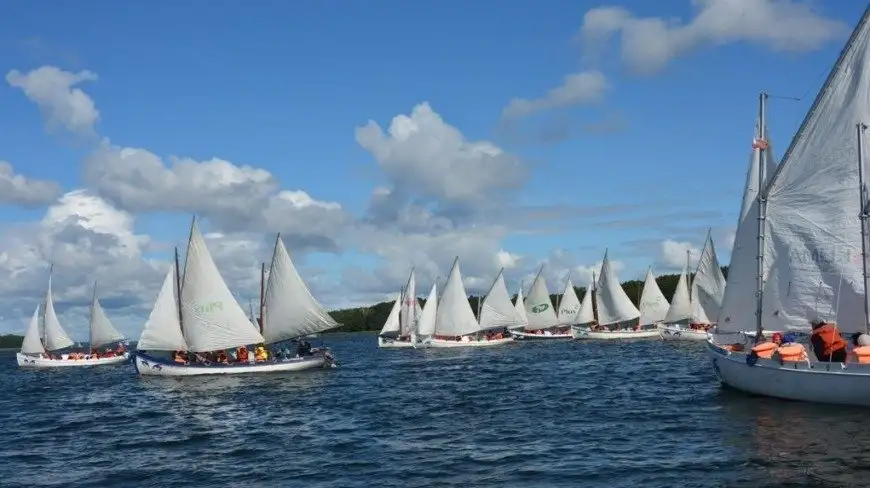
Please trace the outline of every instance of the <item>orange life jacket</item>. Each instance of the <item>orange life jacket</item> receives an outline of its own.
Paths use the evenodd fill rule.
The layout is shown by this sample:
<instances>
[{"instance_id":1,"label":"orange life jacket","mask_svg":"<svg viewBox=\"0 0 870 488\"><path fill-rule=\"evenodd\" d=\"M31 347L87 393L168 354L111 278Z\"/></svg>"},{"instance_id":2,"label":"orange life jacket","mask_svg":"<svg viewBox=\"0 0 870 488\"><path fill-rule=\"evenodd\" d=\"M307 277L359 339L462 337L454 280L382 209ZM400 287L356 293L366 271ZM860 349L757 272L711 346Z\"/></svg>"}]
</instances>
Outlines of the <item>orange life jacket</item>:
<instances>
[{"instance_id":1,"label":"orange life jacket","mask_svg":"<svg viewBox=\"0 0 870 488\"><path fill-rule=\"evenodd\" d=\"M818 337L822 342L824 346L823 351L823 356L830 356L836 351L847 348L847 343L840 335L838 330L834 325L826 323L813 331L813 335Z\"/></svg>"}]
</instances>

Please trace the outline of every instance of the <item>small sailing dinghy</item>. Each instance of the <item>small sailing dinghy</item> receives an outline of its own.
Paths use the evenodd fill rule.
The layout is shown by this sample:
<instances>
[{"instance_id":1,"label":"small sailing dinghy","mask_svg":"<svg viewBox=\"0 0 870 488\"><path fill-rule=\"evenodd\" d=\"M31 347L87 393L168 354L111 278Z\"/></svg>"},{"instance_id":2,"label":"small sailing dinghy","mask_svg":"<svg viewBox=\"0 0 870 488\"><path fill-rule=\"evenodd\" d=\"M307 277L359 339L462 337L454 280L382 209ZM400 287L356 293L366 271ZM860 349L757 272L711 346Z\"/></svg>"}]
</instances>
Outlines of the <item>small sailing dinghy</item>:
<instances>
[{"instance_id":1,"label":"small sailing dinghy","mask_svg":"<svg viewBox=\"0 0 870 488\"><path fill-rule=\"evenodd\" d=\"M434 333L428 344L434 348L473 347L486 347L502 345L514 342L513 338L501 336L497 334L492 336L485 334L480 324L475 317L474 312L470 306L459 268L458 256L454 262L441 296L436 313ZM505 288L505 295L510 299Z\"/></svg>"},{"instance_id":2,"label":"small sailing dinghy","mask_svg":"<svg viewBox=\"0 0 870 488\"><path fill-rule=\"evenodd\" d=\"M597 303L598 320L597 324L587 327L573 327L572 332L575 339L585 340L640 339L658 337L659 331L655 328L643 328L639 325L628 325L640 318L640 312L622 288L615 270L610 263L607 250L602 263L598 285L594 290L593 298Z\"/></svg>"},{"instance_id":3,"label":"small sailing dinghy","mask_svg":"<svg viewBox=\"0 0 870 488\"><path fill-rule=\"evenodd\" d=\"M40 339L39 314L39 306L36 307L23 341L21 350L16 356L18 366L30 368L46 368L111 365L126 363L130 357L129 353L121 348L100 353L96 350L107 345L124 341L124 336L115 329L101 307L97 297L95 285L90 315L90 345L92 352L88 354L71 352L62 354L52 354L52 352L72 347L74 343L63 329L56 315L53 304L51 288L51 275L45 300L44 331L43 339Z\"/></svg>"},{"instance_id":4,"label":"small sailing dinghy","mask_svg":"<svg viewBox=\"0 0 870 488\"><path fill-rule=\"evenodd\" d=\"M413 267L406 285L399 294L383 327L378 336L378 347L383 348L412 348L417 340L416 334L417 320L422 310L416 297L416 285L415 272Z\"/></svg>"},{"instance_id":5,"label":"small sailing dinghy","mask_svg":"<svg viewBox=\"0 0 870 488\"><path fill-rule=\"evenodd\" d=\"M670 324L661 329L662 338L666 340L697 341L704 341L707 337L707 331L714 325L709 317L717 317L720 309L726 288L726 281L720 267L711 235L709 230L691 286L690 299L691 320L687 328L679 324Z\"/></svg>"},{"instance_id":6,"label":"small sailing dinghy","mask_svg":"<svg viewBox=\"0 0 870 488\"><path fill-rule=\"evenodd\" d=\"M334 359L328 348L310 349L300 347L295 355L283 351L280 358L271 353L263 359L249 353L248 360L234 359L226 351L236 350L239 357L255 344L276 344L339 326L313 298L293 265L279 234L277 239L263 301L264 309L260 327L252 323L230 291L217 268L194 219L191 229L183 277L179 275L177 250L175 264L170 266L137 346L134 362L137 372L142 375L180 376L281 372L334 366ZM170 357L165 353L176 352Z\"/></svg>"},{"instance_id":7,"label":"small sailing dinghy","mask_svg":"<svg viewBox=\"0 0 870 488\"><path fill-rule=\"evenodd\" d=\"M542 265L532 284L524 304L524 308L528 323L523 331L515 330L510 332L517 340L548 340L571 339L570 327L574 322L579 302L569 277L563 296L570 294L567 301L563 298L562 302L567 310L565 314L558 315L554 310L542 271ZM570 314L571 309L574 313Z\"/></svg>"},{"instance_id":8,"label":"small sailing dinghy","mask_svg":"<svg viewBox=\"0 0 870 488\"><path fill-rule=\"evenodd\" d=\"M728 342L729 334L738 333L754 322L758 334L762 329L811 331L811 324L822 320L841 334L866 333L870 316L867 292L868 191L865 183L864 164L866 125L870 120L870 27L868 6L776 170L758 196L751 212L758 216L756 308L728 309L728 320L720 320L706 344L714 373L723 384L749 393L792 400L870 407L870 370L864 348L855 348L856 358L842 362L818 359L812 349L796 343L780 347L768 341L749 350ZM760 94L761 129L754 146L765 154L764 127L766 94ZM760 165L759 181L765 181L764 165Z\"/></svg>"}]
</instances>

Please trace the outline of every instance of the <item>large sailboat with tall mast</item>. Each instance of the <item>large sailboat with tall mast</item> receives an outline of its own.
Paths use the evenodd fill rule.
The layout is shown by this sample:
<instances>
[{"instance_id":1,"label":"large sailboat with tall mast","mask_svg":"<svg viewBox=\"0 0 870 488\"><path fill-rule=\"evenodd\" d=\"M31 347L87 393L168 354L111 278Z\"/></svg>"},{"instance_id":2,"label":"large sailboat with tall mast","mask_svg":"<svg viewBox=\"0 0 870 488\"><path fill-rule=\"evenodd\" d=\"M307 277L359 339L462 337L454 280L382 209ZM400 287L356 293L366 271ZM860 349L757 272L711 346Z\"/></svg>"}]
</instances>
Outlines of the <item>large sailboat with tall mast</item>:
<instances>
[{"instance_id":1,"label":"large sailboat with tall mast","mask_svg":"<svg viewBox=\"0 0 870 488\"><path fill-rule=\"evenodd\" d=\"M129 353L121 349L100 353L98 349L108 345L120 343L126 339L113 326L100 305L95 284L90 313L89 329L90 333L89 345L91 350L88 354L71 352L59 353L58 351L71 348L74 344L60 323L55 311L53 303L50 270L47 293L46 293L42 328L40 328L39 305L35 309L24 337L21 349L16 358L19 366L30 368L49 368L122 364L128 361L130 357Z\"/></svg>"},{"instance_id":2,"label":"large sailboat with tall mast","mask_svg":"<svg viewBox=\"0 0 870 488\"><path fill-rule=\"evenodd\" d=\"M190 360L189 353L233 356L232 351L247 353L247 348L257 344L280 344L309 334L331 329L339 326L311 295L295 268L279 234L277 238L264 295L260 324L254 325L231 293L217 268L194 219L191 228L183 274L179 273L177 249L174 263L169 269L138 343L133 364L140 375L179 376L297 371L334 365L334 357L328 348L300 350L295 354L270 355L265 359L258 359L251 353L248 360Z\"/></svg>"},{"instance_id":3,"label":"large sailboat with tall mast","mask_svg":"<svg viewBox=\"0 0 870 488\"><path fill-rule=\"evenodd\" d=\"M593 298L597 305L597 322L589 326L577 326L572 328L573 338L581 340L636 339L658 337L659 333L657 328L644 328L636 324L641 314L622 287L615 269L610 261L606 250L600 270L598 282L594 288Z\"/></svg>"},{"instance_id":4,"label":"large sailboat with tall mast","mask_svg":"<svg viewBox=\"0 0 870 488\"><path fill-rule=\"evenodd\" d=\"M756 241L755 286L742 291L745 296L732 302L750 303L754 293L755 307L735 307L726 301L716 327L706 343L713 370L721 383L749 393L794 400L870 407L870 346L854 348L855 359L819 356L812 346L808 349L803 344L762 342L764 329L810 332L821 330L837 335L869 332L870 308L867 295L868 275L869 202L865 171L866 124L870 123L870 9L869 5L845 46L779 165L768 181L764 164L759 165L759 181L764 183L749 214L757 216L757 228L736 235L742 246ZM765 123L767 94L759 95L760 128L753 146L766 158ZM750 348L733 340L754 323L756 344ZM728 290L734 288L730 271ZM736 280L747 280L750 276L738 275ZM742 262L740 268L752 268Z\"/></svg>"}]
</instances>

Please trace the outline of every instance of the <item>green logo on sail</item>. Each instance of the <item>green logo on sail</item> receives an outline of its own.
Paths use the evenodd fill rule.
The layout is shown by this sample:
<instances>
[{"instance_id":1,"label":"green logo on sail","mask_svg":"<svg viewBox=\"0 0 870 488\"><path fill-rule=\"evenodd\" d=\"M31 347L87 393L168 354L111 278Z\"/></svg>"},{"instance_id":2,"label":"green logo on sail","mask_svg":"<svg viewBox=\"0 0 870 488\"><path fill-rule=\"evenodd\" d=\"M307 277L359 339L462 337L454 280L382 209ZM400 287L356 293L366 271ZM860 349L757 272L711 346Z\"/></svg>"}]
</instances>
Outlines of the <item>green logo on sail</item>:
<instances>
[{"instance_id":1,"label":"green logo on sail","mask_svg":"<svg viewBox=\"0 0 870 488\"><path fill-rule=\"evenodd\" d=\"M193 311L197 314L213 313L217 311L223 311L223 306L222 302L209 302L211 303L202 304L195 307Z\"/></svg>"},{"instance_id":2,"label":"green logo on sail","mask_svg":"<svg viewBox=\"0 0 870 488\"><path fill-rule=\"evenodd\" d=\"M549 304L540 304L532 307L531 310L534 313L541 313L545 311L549 308Z\"/></svg>"}]
</instances>

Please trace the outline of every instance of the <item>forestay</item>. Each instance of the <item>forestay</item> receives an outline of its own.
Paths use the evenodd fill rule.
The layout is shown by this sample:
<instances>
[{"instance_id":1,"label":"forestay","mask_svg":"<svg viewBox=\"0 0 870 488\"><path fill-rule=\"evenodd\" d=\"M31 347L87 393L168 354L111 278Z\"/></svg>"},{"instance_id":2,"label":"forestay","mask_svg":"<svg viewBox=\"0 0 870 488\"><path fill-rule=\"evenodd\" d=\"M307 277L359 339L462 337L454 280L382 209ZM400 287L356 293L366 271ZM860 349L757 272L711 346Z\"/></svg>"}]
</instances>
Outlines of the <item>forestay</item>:
<instances>
[{"instance_id":1,"label":"forestay","mask_svg":"<svg viewBox=\"0 0 870 488\"><path fill-rule=\"evenodd\" d=\"M480 327L470 306L459 268L458 256L452 267L437 308L435 334L442 336L460 336L474 333L479 331Z\"/></svg>"},{"instance_id":2,"label":"forestay","mask_svg":"<svg viewBox=\"0 0 870 488\"><path fill-rule=\"evenodd\" d=\"M186 343L192 352L204 352L235 348L240 346L266 342L235 299L218 270L198 228L194 220L189 241L181 292L183 330ZM273 319L266 318L266 322L270 320L280 321L282 312L275 314L273 309ZM277 285L272 291L273 295L281 291ZM281 293L282 300L294 299Z\"/></svg>"},{"instance_id":3,"label":"forestay","mask_svg":"<svg viewBox=\"0 0 870 488\"><path fill-rule=\"evenodd\" d=\"M687 270L684 268L680 276L672 298L670 306L664 320L665 323L675 323L679 322L690 321L692 317L692 308L689 290L687 283Z\"/></svg>"},{"instance_id":4,"label":"forestay","mask_svg":"<svg viewBox=\"0 0 870 488\"><path fill-rule=\"evenodd\" d=\"M489 291L484 298L482 302L479 322L481 330L485 330L499 328L515 328L523 325L523 319L518 315L514 306L511 301L504 278L503 269L500 270Z\"/></svg>"},{"instance_id":5,"label":"forestay","mask_svg":"<svg viewBox=\"0 0 870 488\"><path fill-rule=\"evenodd\" d=\"M264 302L265 308L263 324L263 336L266 343L274 343L324 331L340 326L314 298L299 275L279 234L277 238L269 273Z\"/></svg>"},{"instance_id":6,"label":"forestay","mask_svg":"<svg viewBox=\"0 0 870 488\"><path fill-rule=\"evenodd\" d=\"M379 334L381 336L397 336L400 330L400 323L399 319L402 297L402 293L399 293L396 298L389 314Z\"/></svg>"},{"instance_id":7,"label":"forestay","mask_svg":"<svg viewBox=\"0 0 870 488\"><path fill-rule=\"evenodd\" d=\"M556 314L552 306L552 302L542 273L543 265L535 278L527 296L524 304L528 325L524 326L526 330L539 330L553 327L559 324Z\"/></svg>"},{"instance_id":8,"label":"forestay","mask_svg":"<svg viewBox=\"0 0 870 488\"><path fill-rule=\"evenodd\" d=\"M595 284L595 278L593 274L586 288L585 293L574 322L578 325L584 325L589 324L595 321L593 301L593 297Z\"/></svg>"},{"instance_id":9,"label":"forestay","mask_svg":"<svg viewBox=\"0 0 870 488\"><path fill-rule=\"evenodd\" d=\"M38 304L29 323L28 327L23 340L20 352L23 354L43 354L45 351L40 338L39 321L39 312L40 308Z\"/></svg>"},{"instance_id":10,"label":"forestay","mask_svg":"<svg viewBox=\"0 0 870 488\"><path fill-rule=\"evenodd\" d=\"M54 309L52 295L52 278L49 276L47 293L45 303L44 326L44 331L45 335L44 340L46 350L53 351L70 347L75 344L70 338L61 325Z\"/></svg>"},{"instance_id":11,"label":"forestay","mask_svg":"<svg viewBox=\"0 0 870 488\"><path fill-rule=\"evenodd\" d=\"M609 260L607 251L601 266L601 272L598 285L598 322L602 325L610 325L630 321L639 318L640 313L623 289L616 272Z\"/></svg>"},{"instance_id":12,"label":"forestay","mask_svg":"<svg viewBox=\"0 0 870 488\"><path fill-rule=\"evenodd\" d=\"M184 351L189 349L182 333L177 302L176 275L176 269L173 263L167 272L162 286L155 301L137 345L137 350L174 351L179 350Z\"/></svg>"},{"instance_id":13,"label":"forestay","mask_svg":"<svg viewBox=\"0 0 870 488\"><path fill-rule=\"evenodd\" d=\"M521 285L518 290L517 296L514 304L514 308L520 318L520 323L515 327L510 328L516 328L525 327L528 323L528 319L525 311L525 307L523 294Z\"/></svg>"},{"instance_id":14,"label":"forestay","mask_svg":"<svg viewBox=\"0 0 870 488\"><path fill-rule=\"evenodd\" d=\"M433 284L425 303L419 316L417 324L417 334L421 336L430 336L435 333L436 317L436 313L438 305L437 288L437 284Z\"/></svg>"},{"instance_id":15,"label":"forestay","mask_svg":"<svg viewBox=\"0 0 870 488\"><path fill-rule=\"evenodd\" d=\"M708 233L699 261L691 289L692 319L694 323L705 324L711 323L711 318L717 317L726 288L726 282L720 267L711 235Z\"/></svg>"},{"instance_id":16,"label":"forestay","mask_svg":"<svg viewBox=\"0 0 870 488\"><path fill-rule=\"evenodd\" d=\"M580 308L580 301L577 295L572 281L569 276L559 304L558 321L558 325L570 325L575 324L576 318Z\"/></svg>"},{"instance_id":17,"label":"forestay","mask_svg":"<svg viewBox=\"0 0 870 488\"><path fill-rule=\"evenodd\" d=\"M644 282L643 290L641 296L639 325L648 325L657 323L663 321L667 315L670 306L657 283L656 279L649 267Z\"/></svg>"},{"instance_id":18,"label":"forestay","mask_svg":"<svg viewBox=\"0 0 870 488\"><path fill-rule=\"evenodd\" d=\"M845 333L864 332L867 326L864 310L865 293L862 273L860 213L858 190L856 123L870 123L870 28L866 13L834 69L769 185L767 196L765 264L768 270L763 295L762 319L766 328L774 330L789 328L808 330L810 321L815 318L836 319L840 330Z\"/></svg>"},{"instance_id":19,"label":"forestay","mask_svg":"<svg viewBox=\"0 0 870 488\"><path fill-rule=\"evenodd\" d=\"M94 293L91 309L90 324L90 348L98 348L116 342L123 340L124 336L116 330L106 315L99 302L96 293Z\"/></svg>"},{"instance_id":20,"label":"forestay","mask_svg":"<svg viewBox=\"0 0 870 488\"><path fill-rule=\"evenodd\" d=\"M707 317L718 322L717 329L721 332L736 332L755 328L755 321L757 278L757 250L758 246L757 231L757 220L758 214L757 197L759 189L759 163L763 159L765 170L765 182L769 180L776 168L774 151L772 142L767 138L768 148L763 152L756 148L752 152L744 190L743 201L735 235L729 266L727 282L720 309L716 315Z\"/></svg>"}]
</instances>

